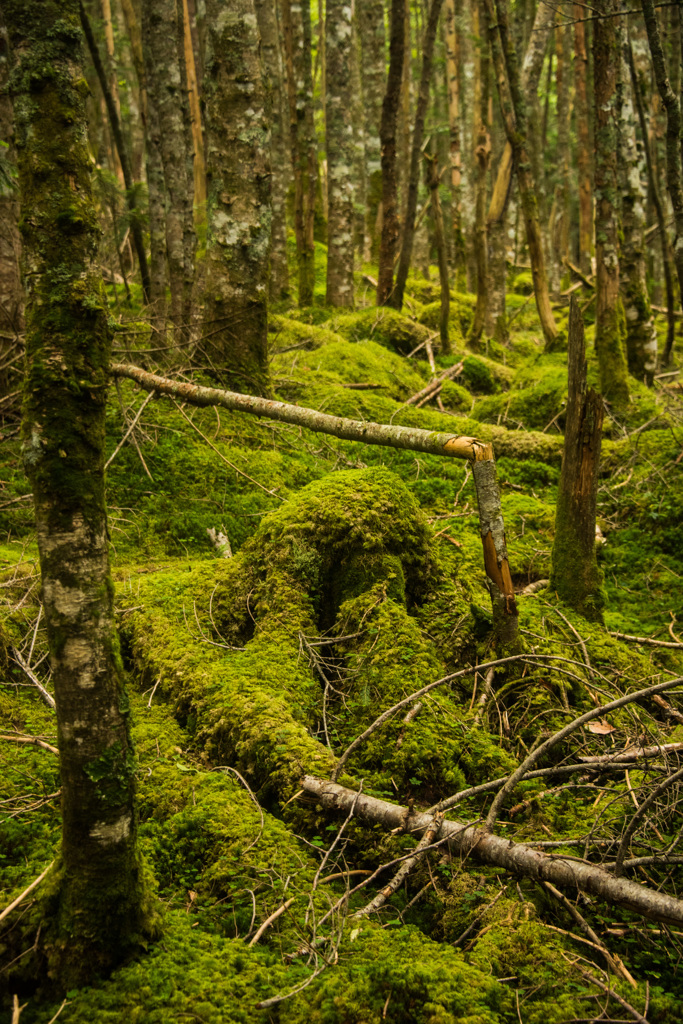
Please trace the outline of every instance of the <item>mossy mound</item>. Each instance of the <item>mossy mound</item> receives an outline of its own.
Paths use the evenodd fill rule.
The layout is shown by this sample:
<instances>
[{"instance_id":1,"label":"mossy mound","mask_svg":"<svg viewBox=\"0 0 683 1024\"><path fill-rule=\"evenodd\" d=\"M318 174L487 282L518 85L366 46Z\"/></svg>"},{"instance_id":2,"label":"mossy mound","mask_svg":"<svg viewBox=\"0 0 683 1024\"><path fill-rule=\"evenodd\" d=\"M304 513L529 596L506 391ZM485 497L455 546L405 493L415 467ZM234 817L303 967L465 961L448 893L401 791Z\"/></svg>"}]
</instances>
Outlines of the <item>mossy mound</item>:
<instances>
[{"instance_id":1,"label":"mossy mound","mask_svg":"<svg viewBox=\"0 0 683 1024\"><path fill-rule=\"evenodd\" d=\"M326 326L331 330L354 342L372 340L405 356L431 337L432 332L406 315L388 307L372 307L353 313L341 313L329 319Z\"/></svg>"},{"instance_id":2,"label":"mossy mound","mask_svg":"<svg viewBox=\"0 0 683 1024\"><path fill-rule=\"evenodd\" d=\"M276 353L283 350L297 348L315 349L328 344L342 340L341 337L323 327L305 323L295 319L279 315L271 315L268 322L269 338L271 353Z\"/></svg>"},{"instance_id":3,"label":"mossy mound","mask_svg":"<svg viewBox=\"0 0 683 1024\"><path fill-rule=\"evenodd\" d=\"M463 349L465 342L462 327L462 320L459 306L450 309L448 324L449 338L452 348ZM425 306L420 315L420 322L433 331L438 331L440 327L441 309L441 304L440 300Z\"/></svg>"}]
</instances>

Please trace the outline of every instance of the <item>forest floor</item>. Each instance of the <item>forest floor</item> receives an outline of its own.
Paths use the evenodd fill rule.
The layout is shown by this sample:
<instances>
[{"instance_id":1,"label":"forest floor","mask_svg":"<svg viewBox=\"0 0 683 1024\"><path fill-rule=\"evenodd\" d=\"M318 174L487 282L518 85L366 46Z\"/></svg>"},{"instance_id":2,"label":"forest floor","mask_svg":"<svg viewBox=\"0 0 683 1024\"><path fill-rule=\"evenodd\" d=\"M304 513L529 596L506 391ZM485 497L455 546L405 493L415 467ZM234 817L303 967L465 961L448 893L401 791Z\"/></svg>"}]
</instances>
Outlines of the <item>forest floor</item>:
<instances>
[{"instance_id":1,"label":"forest floor","mask_svg":"<svg viewBox=\"0 0 683 1024\"><path fill-rule=\"evenodd\" d=\"M240 413L177 406L163 397L149 401L125 444L118 445L148 395L128 382L112 384L107 416L109 524L118 621L127 671L139 768L139 829L142 848L164 913L161 939L106 980L59 998L31 987L39 890L0 925L0 987L9 1020L14 993L20 995L22 1024L60 1022L286 1022L464 1024L554 1024L582 1020L681 1021L683 930L576 891L562 895L529 878L436 847L418 861L380 911L354 917L390 879L416 839L350 815L332 815L300 786L304 774L328 779L341 752L384 710L446 674L467 671L387 721L350 755L339 781L368 795L422 810L459 791L510 774L536 745L585 711L683 671L683 394L673 374L649 387L632 379L628 416L606 415L598 506L599 562L604 575L605 626L585 622L548 589L567 385L566 352L545 354L532 296L509 294L510 342L466 346L474 296L453 292L450 357L435 354L437 371L462 363L462 371L439 392L443 408L404 404L433 378L424 348L408 356L438 328L438 282L412 277L404 314L370 306L373 291L359 274L356 312L283 307L271 316L271 367L276 398L338 415L476 436L494 443L525 658L488 674L476 667L495 658L471 472L458 460L352 443ZM50 689L32 514L16 426L8 423L0 456L0 909L10 903L52 860L59 847L59 777L54 716L20 668L15 651ZM636 761L630 768L523 781L507 801L495 827L498 836L554 854L609 865L636 808L680 763L673 751ZM596 719L554 748L539 766L558 766L631 748L683 742L683 716L675 689ZM678 787L656 796L627 845L627 877L676 897L683 878L675 849L683 824ZM130 319L116 333L116 357L169 375L180 371L155 359L158 343L147 322ZM458 821L481 823L492 800L489 793L464 798L451 814ZM657 638L669 647L619 640L614 633ZM227 536L233 557L213 546L209 529ZM597 382L588 304L589 382ZM38 737L45 745L12 742L20 736Z\"/></svg>"}]
</instances>

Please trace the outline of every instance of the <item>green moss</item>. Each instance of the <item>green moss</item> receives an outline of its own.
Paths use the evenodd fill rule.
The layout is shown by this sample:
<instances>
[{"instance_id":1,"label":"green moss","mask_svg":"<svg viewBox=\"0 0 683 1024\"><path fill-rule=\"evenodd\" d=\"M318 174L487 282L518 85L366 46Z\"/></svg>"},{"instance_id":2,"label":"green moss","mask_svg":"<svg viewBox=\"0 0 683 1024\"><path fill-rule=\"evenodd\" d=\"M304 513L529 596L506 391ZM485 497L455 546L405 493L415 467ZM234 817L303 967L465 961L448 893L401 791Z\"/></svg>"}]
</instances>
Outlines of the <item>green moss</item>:
<instances>
[{"instance_id":1,"label":"green moss","mask_svg":"<svg viewBox=\"0 0 683 1024\"><path fill-rule=\"evenodd\" d=\"M372 340L405 356L431 336L429 330L398 311L385 307L373 307L353 313L344 313L333 317L326 322L329 329L338 333L350 341Z\"/></svg>"}]
</instances>

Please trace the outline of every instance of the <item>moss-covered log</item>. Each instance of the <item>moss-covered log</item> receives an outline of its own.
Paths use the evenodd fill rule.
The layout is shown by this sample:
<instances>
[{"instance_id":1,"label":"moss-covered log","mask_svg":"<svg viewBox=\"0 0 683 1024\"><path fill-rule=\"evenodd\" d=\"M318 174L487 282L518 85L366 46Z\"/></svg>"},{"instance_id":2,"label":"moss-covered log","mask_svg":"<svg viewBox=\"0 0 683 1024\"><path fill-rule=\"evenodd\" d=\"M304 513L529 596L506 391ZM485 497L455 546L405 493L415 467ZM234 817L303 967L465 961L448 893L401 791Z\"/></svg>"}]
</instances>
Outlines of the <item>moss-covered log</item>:
<instances>
[{"instance_id":1,"label":"moss-covered log","mask_svg":"<svg viewBox=\"0 0 683 1024\"><path fill-rule=\"evenodd\" d=\"M81 31L78 0L15 0L3 5L18 61L12 79L17 138L26 280L29 284L23 434L25 468L33 489L43 595L55 692L61 768L63 829L60 861L47 885L46 917L41 937L51 971L66 988L111 967L135 948L150 926L142 870L136 847L134 760L129 734L126 697L113 617L113 588L110 580L104 481L105 405L110 342L107 307L96 265L99 231L91 184L92 168L87 146Z\"/></svg>"}]
</instances>

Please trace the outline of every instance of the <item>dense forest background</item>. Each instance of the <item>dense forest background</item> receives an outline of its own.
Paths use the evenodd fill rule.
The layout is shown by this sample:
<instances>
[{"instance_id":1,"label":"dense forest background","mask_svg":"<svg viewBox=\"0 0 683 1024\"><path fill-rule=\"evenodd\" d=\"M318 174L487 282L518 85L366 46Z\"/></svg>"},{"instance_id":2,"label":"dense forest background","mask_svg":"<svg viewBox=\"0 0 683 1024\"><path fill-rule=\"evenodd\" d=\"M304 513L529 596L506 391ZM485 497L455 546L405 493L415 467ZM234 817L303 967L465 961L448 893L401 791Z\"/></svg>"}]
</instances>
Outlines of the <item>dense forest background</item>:
<instances>
[{"instance_id":1,"label":"dense forest background","mask_svg":"<svg viewBox=\"0 0 683 1024\"><path fill-rule=\"evenodd\" d=\"M682 5L458 0L0 0L0 993L11 1024L138 1021L522 1024L628 1021L673 1024L681 1019L683 655L683 414L680 376L683 267Z\"/></svg>"}]
</instances>

